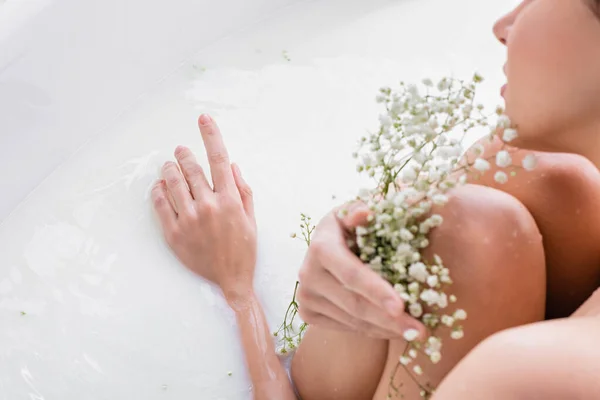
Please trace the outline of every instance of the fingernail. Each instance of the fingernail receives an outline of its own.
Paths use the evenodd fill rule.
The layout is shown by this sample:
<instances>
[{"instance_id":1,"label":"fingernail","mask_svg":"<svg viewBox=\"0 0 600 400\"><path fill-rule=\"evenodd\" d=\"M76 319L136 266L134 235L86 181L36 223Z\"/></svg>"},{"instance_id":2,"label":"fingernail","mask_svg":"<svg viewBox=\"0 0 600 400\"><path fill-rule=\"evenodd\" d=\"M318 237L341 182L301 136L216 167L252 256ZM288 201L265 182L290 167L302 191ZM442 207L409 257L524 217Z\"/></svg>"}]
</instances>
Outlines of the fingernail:
<instances>
[{"instance_id":1,"label":"fingernail","mask_svg":"<svg viewBox=\"0 0 600 400\"><path fill-rule=\"evenodd\" d=\"M178 146L177 146L175 150L175 154L179 154L184 151L188 149L184 146L180 145Z\"/></svg>"},{"instance_id":2,"label":"fingernail","mask_svg":"<svg viewBox=\"0 0 600 400\"><path fill-rule=\"evenodd\" d=\"M207 114L202 114L199 119L199 121L200 125L205 126L210 125L212 122L212 118Z\"/></svg>"},{"instance_id":3,"label":"fingernail","mask_svg":"<svg viewBox=\"0 0 600 400\"><path fill-rule=\"evenodd\" d=\"M402 305L398 300L390 299L385 301L384 306L387 312L392 316L399 316L402 311Z\"/></svg>"}]
</instances>

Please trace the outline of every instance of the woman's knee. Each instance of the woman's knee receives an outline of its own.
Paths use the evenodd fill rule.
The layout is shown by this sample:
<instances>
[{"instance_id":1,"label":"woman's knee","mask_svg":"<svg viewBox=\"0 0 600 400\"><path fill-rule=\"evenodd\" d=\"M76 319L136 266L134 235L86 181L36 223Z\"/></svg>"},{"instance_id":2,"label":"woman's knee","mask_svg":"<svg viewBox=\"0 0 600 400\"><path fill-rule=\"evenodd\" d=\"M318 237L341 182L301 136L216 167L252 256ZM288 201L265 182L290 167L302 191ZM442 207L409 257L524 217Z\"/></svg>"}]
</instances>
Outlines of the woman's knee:
<instances>
[{"instance_id":1,"label":"woman's knee","mask_svg":"<svg viewBox=\"0 0 600 400\"><path fill-rule=\"evenodd\" d=\"M435 254L440 255L454 283L443 292L456 295L458 301L442 311L451 313L458 309L466 310L468 318L461 322L465 336L457 341L451 339L450 328L439 325L435 332L444 342L442 360L434 365L425 363L424 375L432 385L437 385L456 364L472 349L491 335L505 329L543 319L545 302L545 278L544 257L540 234L530 214L515 198L498 191L483 187L466 186L456 191L448 204L438 211L444 219L443 224L430 234L431 244L423 255L427 262ZM402 354L404 343L391 342L390 355L393 362ZM406 380L403 374L400 379Z\"/></svg>"},{"instance_id":2,"label":"woman's knee","mask_svg":"<svg viewBox=\"0 0 600 400\"><path fill-rule=\"evenodd\" d=\"M513 197L497 190L479 186L468 185L455 191L450 201L440 212L445 222L432 233L430 246L424 256L431 257L436 254L442 258L449 269L454 283L448 290L456 294L459 304L473 317L480 320L484 330L490 333L509 327L543 319L545 302L545 262L541 236L533 218L524 206Z\"/></svg>"}]
</instances>

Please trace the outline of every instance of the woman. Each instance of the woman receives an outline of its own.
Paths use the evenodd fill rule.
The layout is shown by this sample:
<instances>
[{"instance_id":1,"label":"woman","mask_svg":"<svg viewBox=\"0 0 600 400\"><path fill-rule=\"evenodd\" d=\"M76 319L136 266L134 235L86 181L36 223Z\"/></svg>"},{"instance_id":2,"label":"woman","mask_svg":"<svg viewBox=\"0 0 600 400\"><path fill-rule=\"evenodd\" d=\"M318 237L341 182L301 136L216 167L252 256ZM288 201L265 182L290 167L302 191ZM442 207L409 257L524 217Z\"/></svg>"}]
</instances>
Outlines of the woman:
<instances>
[{"instance_id":1,"label":"woman","mask_svg":"<svg viewBox=\"0 0 600 400\"><path fill-rule=\"evenodd\" d=\"M519 147L541 151L578 153L582 156L540 153L540 164L535 172L519 175L498 191L489 180L457 190L442 211L446 223L433 233L429 252L440 254L454 273L454 291L469 314L464 339L446 344L442 363L427 367L419 381L437 385L470 350L476 347L441 383L435 399L578 398L600 398L600 390L593 374L600 368L596 357L589 357L600 331L600 296L591 294L600 283L600 250L595 243L600 227L595 202L600 196L600 142L593 135L600 126L600 25L597 0L528 0L495 24L495 34L508 48L506 100L507 113L520 129ZM385 399L388 394L389 378L404 346L401 333L408 328L424 329L419 323L402 313L403 304L386 283L367 268L345 247L345 236L366 220L367 211L356 205L342 221L332 212L319 225L300 273L300 314L311 325L293 361L292 374L302 399ZM236 314L257 399L291 399L295 396L275 355L262 312L252 290L252 279L256 250L251 191L236 166L231 167L218 128L208 116L200 117L200 128L209 157L214 190L187 148L178 148L176 155L183 177L174 163L166 163L161 181L152 194L168 242L181 261L197 273L219 285ZM419 389L407 376L397 373L394 382L404 382L401 392L407 399L418 398ZM572 318L534 324L546 318L566 317L589 298ZM498 143L490 144L486 154L497 151ZM575 363L560 363L568 355ZM523 328L505 329L530 324Z\"/></svg>"}]
</instances>

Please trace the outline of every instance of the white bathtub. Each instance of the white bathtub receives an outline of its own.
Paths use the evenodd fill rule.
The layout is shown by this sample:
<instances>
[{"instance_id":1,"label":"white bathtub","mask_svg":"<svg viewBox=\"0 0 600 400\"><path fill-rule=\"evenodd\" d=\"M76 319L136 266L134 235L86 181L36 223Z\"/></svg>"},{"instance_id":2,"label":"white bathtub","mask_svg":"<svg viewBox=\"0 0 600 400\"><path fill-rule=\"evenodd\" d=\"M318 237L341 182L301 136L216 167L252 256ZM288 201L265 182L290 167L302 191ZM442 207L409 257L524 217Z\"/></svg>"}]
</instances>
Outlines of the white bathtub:
<instances>
[{"instance_id":1,"label":"white bathtub","mask_svg":"<svg viewBox=\"0 0 600 400\"><path fill-rule=\"evenodd\" d=\"M0 0L0 400L248 399L251 395L232 315L217 290L187 272L174 260L161 240L147 198L147 189L177 144L186 144L203 154L195 123L198 112L210 112L220 123L233 159L238 162L255 190L261 249L256 283L273 330L277 328L291 294L304 249L302 242L290 240L289 233L298 229L300 211L318 218L334 205L352 196L360 184L351 155L356 140L377 122L378 108L373 100L378 86L448 73L469 77L476 68L487 77L482 100L490 106L498 102L504 52L491 36L491 23L517 1L439 0L252 0L172 0L168 1L112 0Z\"/></svg>"}]
</instances>

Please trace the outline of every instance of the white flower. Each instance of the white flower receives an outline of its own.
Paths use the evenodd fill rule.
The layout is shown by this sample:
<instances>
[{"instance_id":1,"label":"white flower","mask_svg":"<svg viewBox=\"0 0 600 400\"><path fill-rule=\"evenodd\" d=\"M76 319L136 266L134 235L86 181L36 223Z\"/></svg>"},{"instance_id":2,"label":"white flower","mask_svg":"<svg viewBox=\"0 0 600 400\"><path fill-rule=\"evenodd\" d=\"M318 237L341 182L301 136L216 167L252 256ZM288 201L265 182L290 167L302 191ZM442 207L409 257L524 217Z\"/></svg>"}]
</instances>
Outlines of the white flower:
<instances>
[{"instance_id":1,"label":"white flower","mask_svg":"<svg viewBox=\"0 0 600 400\"><path fill-rule=\"evenodd\" d=\"M417 282L412 282L408 285L408 289L409 293L418 293L420 288L419 283Z\"/></svg>"},{"instance_id":2,"label":"white flower","mask_svg":"<svg viewBox=\"0 0 600 400\"><path fill-rule=\"evenodd\" d=\"M390 108L390 111L395 114L400 114L404 109L404 105L400 102L398 100L394 100Z\"/></svg>"},{"instance_id":3,"label":"white flower","mask_svg":"<svg viewBox=\"0 0 600 400\"><path fill-rule=\"evenodd\" d=\"M440 351L442 347L442 343L440 339L436 337L432 336L428 338L427 345L427 349L431 352L436 351Z\"/></svg>"},{"instance_id":4,"label":"white flower","mask_svg":"<svg viewBox=\"0 0 600 400\"><path fill-rule=\"evenodd\" d=\"M427 279L427 283L430 287L434 287L438 285L439 281L439 279L438 277L434 275L430 275Z\"/></svg>"},{"instance_id":5,"label":"white flower","mask_svg":"<svg viewBox=\"0 0 600 400\"><path fill-rule=\"evenodd\" d=\"M413 239L414 239L414 235L408 230L406 228L402 228L399 234L401 239L405 241L409 241Z\"/></svg>"},{"instance_id":6,"label":"white flower","mask_svg":"<svg viewBox=\"0 0 600 400\"><path fill-rule=\"evenodd\" d=\"M446 308L448 305L448 298L446 294L444 293L440 293L437 304L441 308ZM443 279L442 280L443 282Z\"/></svg>"},{"instance_id":7,"label":"white flower","mask_svg":"<svg viewBox=\"0 0 600 400\"><path fill-rule=\"evenodd\" d=\"M382 127L386 129L390 128L392 126L393 122L392 118L388 115L386 114L382 114L379 118L380 122Z\"/></svg>"},{"instance_id":8,"label":"white flower","mask_svg":"<svg viewBox=\"0 0 600 400\"><path fill-rule=\"evenodd\" d=\"M414 349L410 349L408 352L409 356L414 359L416 359L418 355L417 351Z\"/></svg>"},{"instance_id":9,"label":"white flower","mask_svg":"<svg viewBox=\"0 0 600 400\"><path fill-rule=\"evenodd\" d=\"M451 295L450 294L449 299L451 303L455 303L457 301L457 297L455 295Z\"/></svg>"},{"instance_id":10,"label":"white flower","mask_svg":"<svg viewBox=\"0 0 600 400\"><path fill-rule=\"evenodd\" d=\"M402 181L405 183L410 183L416 180L417 177L417 173L414 169L409 167L405 167L402 171Z\"/></svg>"},{"instance_id":11,"label":"white flower","mask_svg":"<svg viewBox=\"0 0 600 400\"><path fill-rule=\"evenodd\" d=\"M417 365L413 367L413 370L416 375L422 375L423 372L421 367Z\"/></svg>"},{"instance_id":12,"label":"white flower","mask_svg":"<svg viewBox=\"0 0 600 400\"><path fill-rule=\"evenodd\" d=\"M414 279L420 282L425 282L426 280L429 275L426 267L425 264L421 263L422 262L418 262L411 265L408 270L410 276Z\"/></svg>"},{"instance_id":13,"label":"white flower","mask_svg":"<svg viewBox=\"0 0 600 400\"><path fill-rule=\"evenodd\" d=\"M443 324L447 326L450 327L454 324L455 321L454 318L447 315L443 315L441 318L442 325Z\"/></svg>"},{"instance_id":14,"label":"white flower","mask_svg":"<svg viewBox=\"0 0 600 400\"><path fill-rule=\"evenodd\" d=\"M467 318L467 314L465 310L461 309L457 309L454 314L454 318L457 320L464 320Z\"/></svg>"},{"instance_id":15,"label":"white flower","mask_svg":"<svg viewBox=\"0 0 600 400\"><path fill-rule=\"evenodd\" d=\"M473 165L473 167L477 170L481 172L484 172L490 169L490 163L486 160L479 158L477 159L476 159Z\"/></svg>"},{"instance_id":16,"label":"white flower","mask_svg":"<svg viewBox=\"0 0 600 400\"><path fill-rule=\"evenodd\" d=\"M405 356L401 356L399 360L400 363L405 366L409 364L413 360L410 358Z\"/></svg>"},{"instance_id":17,"label":"white flower","mask_svg":"<svg viewBox=\"0 0 600 400\"><path fill-rule=\"evenodd\" d=\"M499 171L495 173L494 179L495 181L501 184L503 184L507 182L508 180L508 176L503 171Z\"/></svg>"},{"instance_id":18,"label":"white flower","mask_svg":"<svg viewBox=\"0 0 600 400\"><path fill-rule=\"evenodd\" d=\"M439 91L443 91L445 90L449 87L449 83L447 78L444 78L438 83L437 87Z\"/></svg>"},{"instance_id":19,"label":"white flower","mask_svg":"<svg viewBox=\"0 0 600 400\"><path fill-rule=\"evenodd\" d=\"M457 330L453 330L450 335L451 338L457 340L462 338L463 336L464 338L464 331L463 333L462 329L455 329Z\"/></svg>"},{"instance_id":20,"label":"white flower","mask_svg":"<svg viewBox=\"0 0 600 400\"><path fill-rule=\"evenodd\" d=\"M415 329L409 329L405 331L403 335L404 339L408 342L411 342L415 340L419 336L419 332Z\"/></svg>"},{"instance_id":21,"label":"white flower","mask_svg":"<svg viewBox=\"0 0 600 400\"><path fill-rule=\"evenodd\" d=\"M440 296L438 292L434 290L430 289L426 289L421 293L420 298L421 300L425 302L430 306L434 305L435 303L436 305L439 300Z\"/></svg>"},{"instance_id":22,"label":"white flower","mask_svg":"<svg viewBox=\"0 0 600 400\"><path fill-rule=\"evenodd\" d=\"M522 165L525 170L529 171L534 170L537 164L537 159L535 155L533 154L527 154L522 161Z\"/></svg>"},{"instance_id":23,"label":"white flower","mask_svg":"<svg viewBox=\"0 0 600 400\"><path fill-rule=\"evenodd\" d=\"M448 202L448 198L446 195L442 194L437 194L432 197L432 199L433 203L437 205L444 205Z\"/></svg>"},{"instance_id":24,"label":"white flower","mask_svg":"<svg viewBox=\"0 0 600 400\"><path fill-rule=\"evenodd\" d=\"M496 163L498 167L505 168L511 165L512 164L512 160L510 154L505 150L500 150L496 155Z\"/></svg>"},{"instance_id":25,"label":"white flower","mask_svg":"<svg viewBox=\"0 0 600 400\"><path fill-rule=\"evenodd\" d=\"M431 225L435 227L441 225L443 222L443 218L442 216L438 214L434 214L427 220L429 220Z\"/></svg>"},{"instance_id":26,"label":"white flower","mask_svg":"<svg viewBox=\"0 0 600 400\"><path fill-rule=\"evenodd\" d=\"M497 127L503 129L501 128L507 129L505 128L510 128L511 122L509 118L505 115L501 115L498 119L497 123Z\"/></svg>"},{"instance_id":27,"label":"white flower","mask_svg":"<svg viewBox=\"0 0 600 400\"><path fill-rule=\"evenodd\" d=\"M435 182L441 179L441 173L437 169L433 168L429 170L429 174L428 175L429 179L431 182Z\"/></svg>"},{"instance_id":28,"label":"white flower","mask_svg":"<svg viewBox=\"0 0 600 400\"><path fill-rule=\"evenodd\" d=\"M404 257L412 254L412 247L407 243L402 243L398 245L396 249L396 253L400 256L404 256Z\"/></svg>"},{"instance_id":29,"label":"white flower","mask_svg":"<svg viewBox=\"0 0 600 400\"><path fill-rule=\"evenodd\" d=\"M406 291L405 286L404 286L400 284L395 284L394 287L395 291L400 294L400 293L404 293Z\"/></svg>"},{"instance_id":30,"label":"white flower","mask_svg":"<svg viewBox=\"0 0 600 400\"><path fill-rule=\"evenodd\" d=\"M471 147L471 149L472 153L478 157L481 157L484 153L485 150L483 145L479 143L476 144Z\"/></svg>"},{"instance_id":31,"label":"white flower","mask_svg":"<svg viewBox=\"0 0 600 400\"><path fill-rule=\"evenodd\" d=\"M416 318L420 318L423 313L423 310L421 304L417 303L414 303L409 305L409 311L412 316Z\"/></svg>"},{"instance_id":32,"label":"white flower","mask_svg":"<svg viewBox=\"0 0 600 400\"><path fill-rule=\"evenodd\" d=\"M422 82L425 86L430 87L434 86L433 85L433 83L431 79L427 78L426 78L422 80Z\"/></svg>"},{"instance_id":33,"label":"white flower","mask_svg":"<svg viewBox=\"0 0 600 400\"><path fill-rule=\"evenodd\" d=\"M430 359L433 364L437 364L441 359L441 354L439 351L435 351L431 353L430 358Z\"/></svg>"},{"instance_id":34,"label":"white flower","mask_svg":"<svg viewBox=\"0 0 600 400\"><path fill-rule=\"evenodd\" d=\"M514 129L508 128L504 130L503 135L503 141L508 142L510 142L516 138L517 138L518 135L516 130Z\"/></svg>"},{"instance_id":35,"label":"white flower","mask_svg":"<svg viewBox=\"0 0 600 400\"><path fill-rule=\"evenodd\" d=\"M441 159L446 160L452 157L457 157L461 155L462 149L458 146L442 146L437 149L436 155L441 158Z\"/></svg>"}]
</instances>

